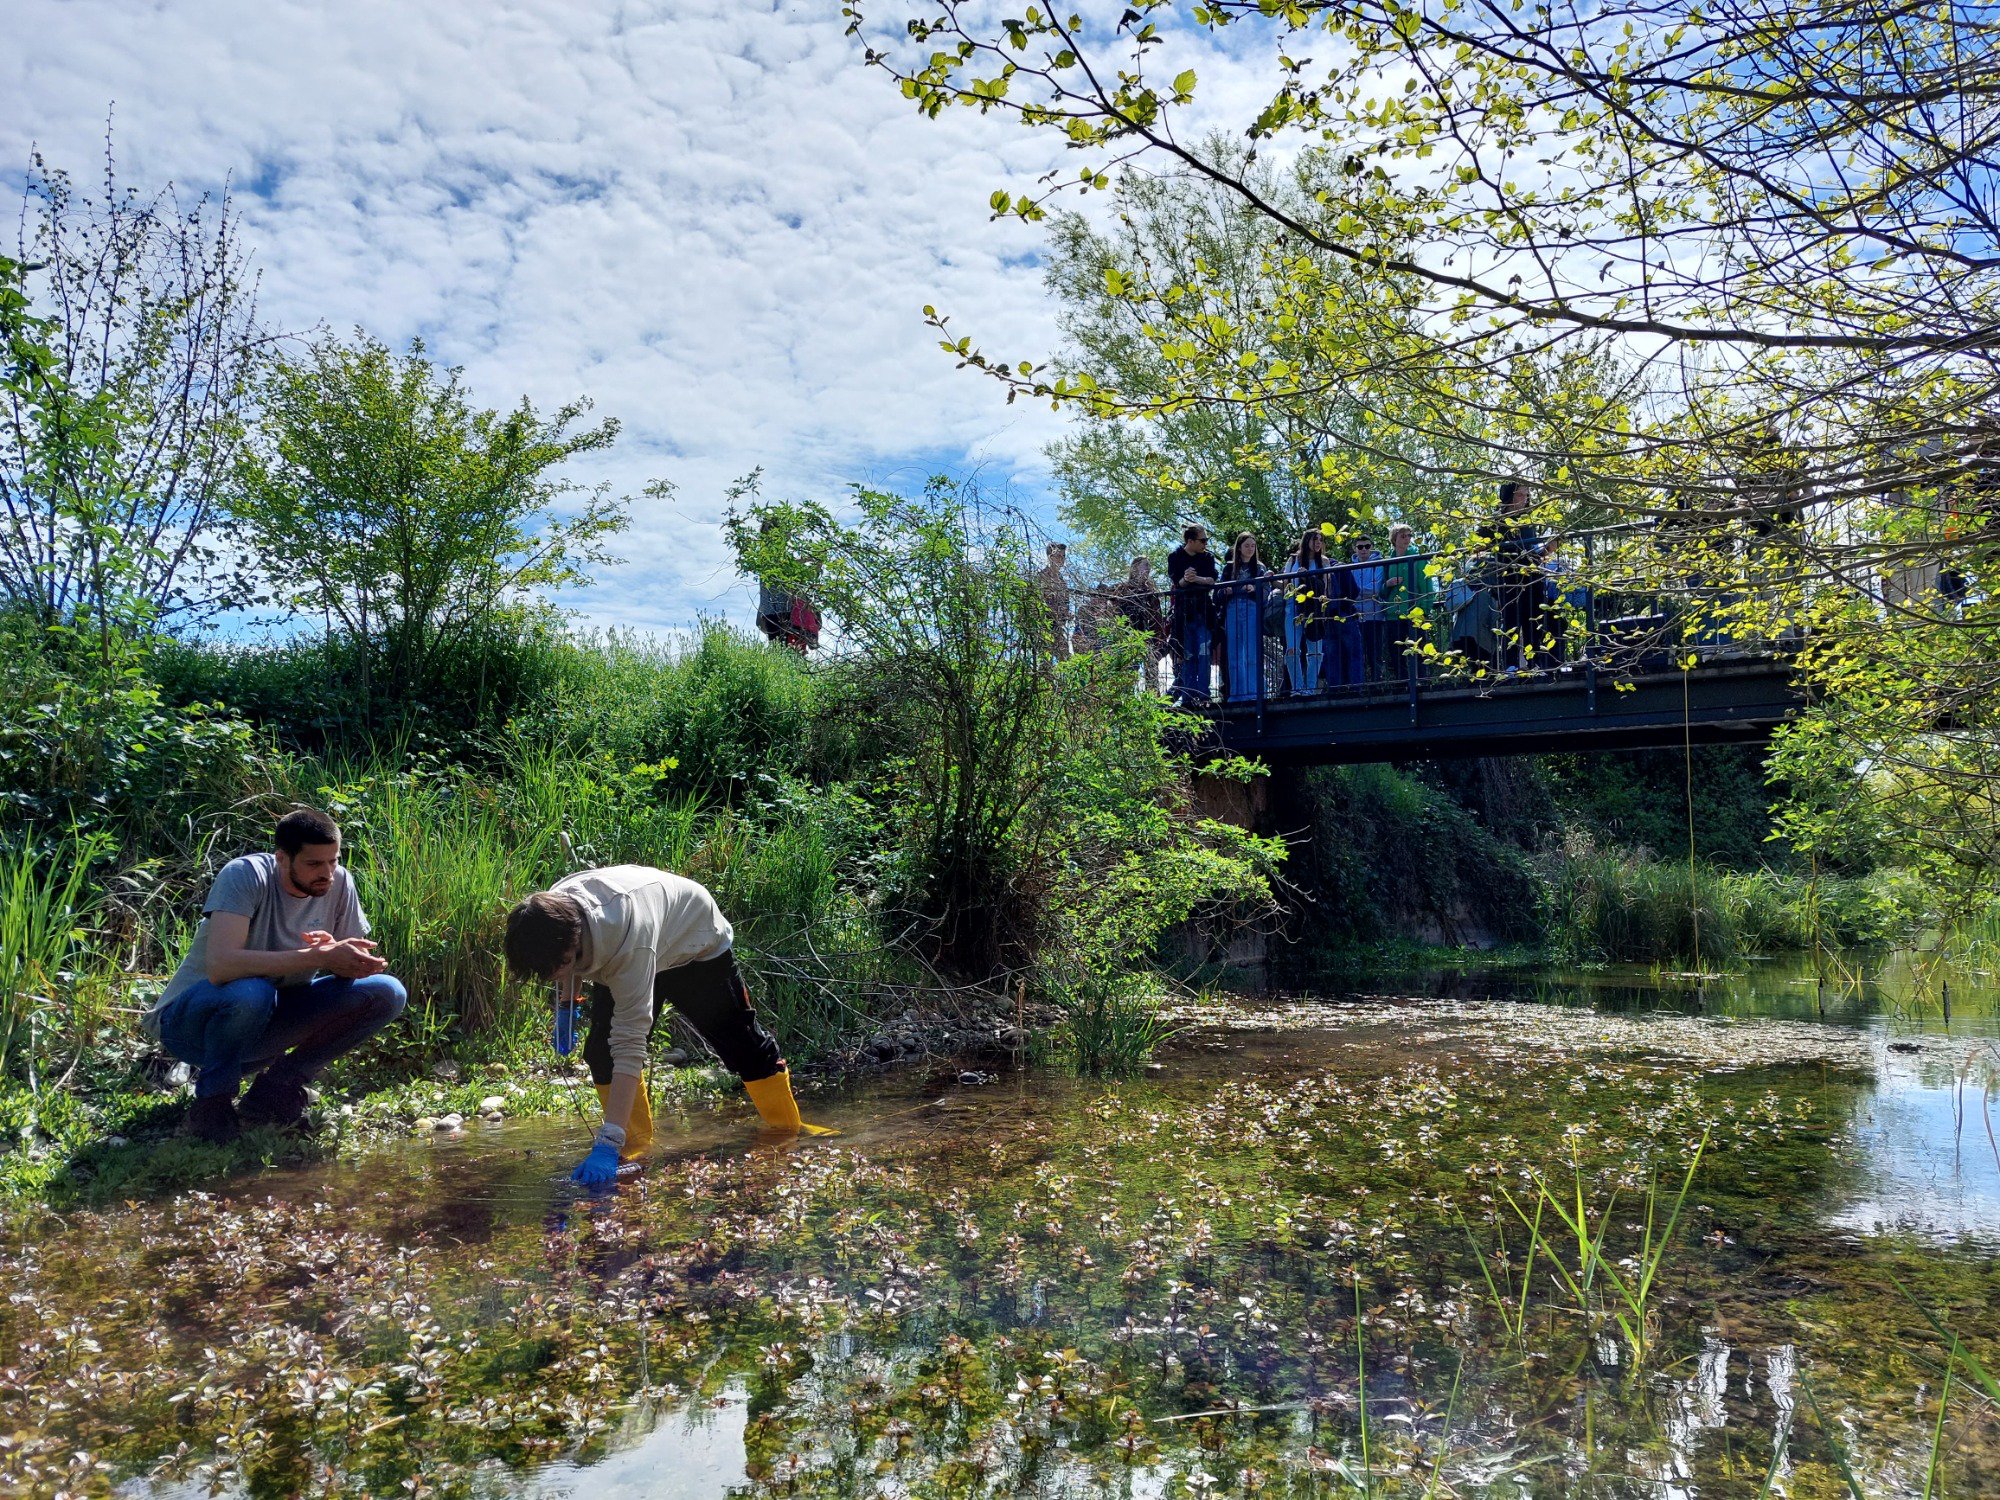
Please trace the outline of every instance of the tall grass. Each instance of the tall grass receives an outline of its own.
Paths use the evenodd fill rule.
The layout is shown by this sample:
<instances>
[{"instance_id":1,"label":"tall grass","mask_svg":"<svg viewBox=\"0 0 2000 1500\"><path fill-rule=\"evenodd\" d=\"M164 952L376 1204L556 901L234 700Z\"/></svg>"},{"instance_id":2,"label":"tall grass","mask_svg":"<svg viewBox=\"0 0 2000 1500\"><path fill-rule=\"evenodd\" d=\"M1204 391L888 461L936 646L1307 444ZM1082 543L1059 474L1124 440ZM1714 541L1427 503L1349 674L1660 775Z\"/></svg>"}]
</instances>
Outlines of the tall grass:
<instances>
[{"instance_id":1,"label":"tall grass","mask_svg":"<svg viewBox=\"0 0 2000 1500\"><path fill-rule=\"evenodd\" d=\"M1164 1017L1159 999L1147 985L1145 976L1119 973L1090 973L1071 977L1048 976L1040 987L1057 1005L1061 1018L1043 1047L1049 1056L1080 1074L1097 1077L1128 1077L1138 1074L1160 1045L1172 1037L1175 1027Z\"/></svg>"},{"instance_id":2,"label":"tall grass","mask_svg":"<svg viewBox=\"0 0 2000 1500\"><path fill-rule=\"evenodd\" d=\"M514 899L540 886L560 870L558 827L514 818L496 791L466 776L432 780L390 774L365 778L346 816L360 827L348 835L349 856L381 950L410 991L415 1021L426 1040L435 1040L450 1023L473 1031L488 1029L501 1019L506 990L501 941L506 910Z\"/></svg>"},{"instance_id":3,"label":"tall grass","mask_svg":"<svg viewBox=\"0 0 2000 1500\"><path fill-rule=\"evenodd\" d=\"M1897 935L1911 921L1880 881L1810 878L1768 870L1736 872L1573 842L1543 860L1546 941L1558 956L1574 960L1651 963L1724 961L1750 954L1885 941Z\"/></svg>"},{"instance_id":4,"label":"tall grass","mask_svg":"<svg viewBox=\"0 0 2000 1500\"><path fill-rule=\"evenodd\" d=\"M70 969L82 951L86 926L96 903L88 885L95 843L74 840L52 846L25 844L11 853L0 853L0 1073L5 1073L27 1043L35 1009L47 1008L53 1021L61 1017L71 982Z\"/></svg>"},{"instance_id":5,"label":"tall grass","mask_svg":"<svg viewBox=\"0 0 2000 1500\"><path fill-rule=\"evenodd\" d=\"M1640 1239L1627 1255L1615 1256L1607 1248L1613 1227L1620 1222L1616 1188L1594 1216L1583 1169L1573 1158L1570 1184L1558 1187L1539 1171L1530 1173L1536 1191L1531 1205L1523 1202L1502 1182L1499 1193L1528 1235L1526 1260L1516 1281L1503 1232L1496 1257L1502 1275L1496 1278L1485 1254L1473 1244L1490 1300L1511 1337L1519 1342L1525 1328L1536 1260L1540 1259L1573 1310L1594 1325L1608 1319L1625 1339L1635 1365L1644 1363L1651 1346L1652 1296L1709 1139L1706 1132L1696 1147L1678 1189L1665 1201L1657 1182L1649 1182L1643 1194L1643 1215L1627 1229L1636 1229ZM1556 1239L1551 1217L1573 1243L1573 1254Z\"/></svg>"}]
</instances>

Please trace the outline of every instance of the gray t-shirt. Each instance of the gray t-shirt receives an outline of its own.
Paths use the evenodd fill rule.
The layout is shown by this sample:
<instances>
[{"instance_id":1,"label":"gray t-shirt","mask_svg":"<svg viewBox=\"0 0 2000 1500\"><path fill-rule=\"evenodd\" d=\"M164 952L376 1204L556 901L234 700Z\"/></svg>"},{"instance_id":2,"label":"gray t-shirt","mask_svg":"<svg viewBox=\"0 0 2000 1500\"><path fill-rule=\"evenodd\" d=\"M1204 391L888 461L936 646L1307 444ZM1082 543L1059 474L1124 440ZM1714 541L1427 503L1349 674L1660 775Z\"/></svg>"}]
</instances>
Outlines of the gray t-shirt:
<instances>
[{"instance_id":1,"label":"gray t-shirt","mask_svg":"<svg viewBox=\"0 0 2000 1500\"><path fill-rule=\"evenodd\" d=\"M297 897L284 892L275 854L266 852L239 857L222 867L203 905L203 915L187 954L146 1021L156 1028L159 1009L206 976L206 952L210 915L224 911L249 918L245 947L252 951L295 951L305 947L304 932L324 930L338 940L367 935L370 929L348 869L339 865L325 895ZM302 974L277 978L280 985L307 983L314 975Z\"/></svg>"}]
</instances>

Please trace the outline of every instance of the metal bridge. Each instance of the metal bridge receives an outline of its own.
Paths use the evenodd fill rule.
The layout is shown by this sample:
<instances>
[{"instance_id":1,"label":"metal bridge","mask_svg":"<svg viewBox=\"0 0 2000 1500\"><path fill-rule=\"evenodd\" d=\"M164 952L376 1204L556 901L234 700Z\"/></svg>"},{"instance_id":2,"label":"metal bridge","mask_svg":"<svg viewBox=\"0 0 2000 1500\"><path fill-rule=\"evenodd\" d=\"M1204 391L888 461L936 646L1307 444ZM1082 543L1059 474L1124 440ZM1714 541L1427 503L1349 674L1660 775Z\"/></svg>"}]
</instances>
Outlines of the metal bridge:
<instances>
[{"instance_id":1,"label":"metal bridge","mask_svg":"<svg viewBox=\"0 0 2000 1500\"><path fill-rule=\"evenodd\" d=\"M1316 576L1289 570L1215 587L1215 614L1226 669L1229 609L1251 600L1258 620L1262 668L1248 692L1230 688L1225 668L1220 695L1207 705L1220 747L1276 762L1341 763L1564 752L1617 751L1764 741L1805 703L1792 660L1797 642L1747 634L1745 605L1761 592L1743 569L1718 584L1703 582L1671 533L1627 527L1561 537L1544 552L1540 537L1505 561L1497 553L1466 561L1428 552L1338 565ZM1303 690L1295 690L1302 641L1291 625L1307 587L1352 602L1378 590L1377 618L1394 617L1394 588L1382 588L1383 567L1401 562L1404 580L1421 580L1422 606L1397 637L1377 636L1367 671L1305 673ZM1567 545L1583 554L1580 569L1541 561ZM1358 621L1364 605L1321 603L1315 608ZM1472 643L1465 622L1485 610L1483 646ZM1533 611L1517 610L1530 586L1541 591Z\"/></svg>"},{"instance_id":2,"label":"metal bridge","mask_svg":"<svg viewBox=\"0 0 2000 1500\"><path fill-rule=\"evenodd\" d=\"M1276 762L1329 764L1563 752L1617 751L1763 741L1804 703L1788 655L1777 651L1699 651L1691 671L1663 665L1653 670L1608 670L1587 659L1555 670L1486 682L1416 681L1292 698L1272 696L1249 702L1222 701L1213 706L1218 741L1228 750Z\"/></svg>"}]
</instances>

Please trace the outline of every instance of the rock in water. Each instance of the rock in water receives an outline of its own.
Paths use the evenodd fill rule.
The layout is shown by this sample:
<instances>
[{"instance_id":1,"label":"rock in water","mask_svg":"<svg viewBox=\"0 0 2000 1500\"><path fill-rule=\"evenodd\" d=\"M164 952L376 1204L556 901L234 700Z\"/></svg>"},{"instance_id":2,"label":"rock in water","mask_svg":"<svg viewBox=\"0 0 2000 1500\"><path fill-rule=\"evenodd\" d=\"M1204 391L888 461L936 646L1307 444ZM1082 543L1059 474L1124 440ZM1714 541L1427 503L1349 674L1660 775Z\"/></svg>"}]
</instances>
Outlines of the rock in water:
<instances>
[{"instance_id":1,"label":"rock in water","mask_svg":"<svg viewBox=\"0 0 2000 1500\"><path fill-rule=\"evenodd\" d=\"M455 1130L462 1126L463 1118L460 1114L453 1112L436 1119L435 1128L439 1130Z\"/></svg>"},{"instance_id":2,"label":"rock in water","mask_svg":"<svg viewBox=\"0 0 2000 1500\"><path fill-rule=\"evenodd\" d=\"M501 1112L505 1107L506 1101L502 1095L489 1095L481 1100L477 1111L483 1115Z\"/></svg>"}]
</instances>

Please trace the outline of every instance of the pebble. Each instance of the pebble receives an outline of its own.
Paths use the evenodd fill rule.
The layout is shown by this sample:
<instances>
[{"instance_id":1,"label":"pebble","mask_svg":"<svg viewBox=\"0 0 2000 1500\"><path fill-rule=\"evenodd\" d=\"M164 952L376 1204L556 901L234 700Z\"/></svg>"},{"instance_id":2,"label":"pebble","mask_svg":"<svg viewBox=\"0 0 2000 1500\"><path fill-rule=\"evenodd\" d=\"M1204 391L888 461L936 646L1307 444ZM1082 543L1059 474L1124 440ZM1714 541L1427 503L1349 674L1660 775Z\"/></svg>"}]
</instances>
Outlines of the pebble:
<instances>
[{"instance_id":1,"label":"pebble","mask_svg":"<svg viewBox=\"0 0 2000 1500\"><path fill-rule=\"evenodd\" d=\"M506 1099L500 1095L488 1095L480 1101L478 1107L478 1112L484 1115L499 1113L505 1109Z\"/></svg>"},{"instance_id":2,"label":"pebble","mask_svg":"<svg viewBox=\"0 0 2000 1500\"><path fill-rule=\"evenodd\" d=\"M434 1117L423 1116L416 1119L413 1125L413 1130L418 1133L426 1133L438 1129L439 1123Z\"/></svg>"}]
</instances>

